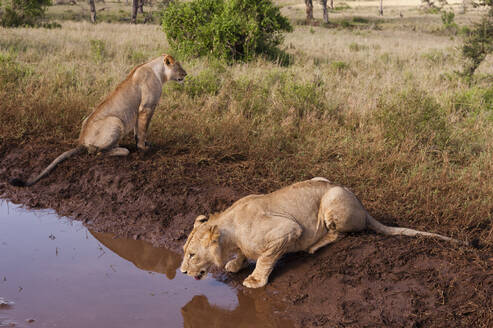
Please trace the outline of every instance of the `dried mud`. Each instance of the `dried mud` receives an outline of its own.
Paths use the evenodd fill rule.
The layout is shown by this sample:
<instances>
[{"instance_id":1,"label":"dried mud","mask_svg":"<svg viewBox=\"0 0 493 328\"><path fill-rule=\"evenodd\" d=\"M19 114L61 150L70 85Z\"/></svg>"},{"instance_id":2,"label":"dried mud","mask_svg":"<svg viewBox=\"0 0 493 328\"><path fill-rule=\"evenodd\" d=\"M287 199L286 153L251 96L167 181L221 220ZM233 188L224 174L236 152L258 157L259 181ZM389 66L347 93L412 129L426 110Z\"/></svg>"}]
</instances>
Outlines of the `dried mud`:
<instances>
[{"instance_id":1,"label":"dried mud","mask_svg":"<svg viewBox=\"0 0 493 328\"><path fill-rule=\"evenodd\" d=\"M493 327L493 254L489 248L462 247L430 239L380 236L372 233L350 235L312 255L298 253L285 256L276 267L263 294L269 299L284 302L290 317L298 327ZM37 173L61 152L69 149L71 145L61 145L52 140L38 140L20 145L3 142L0 146L0 196L34 208L53 208L61 215L83 221L91 230L144 240L180 252L196 215L223 210L238 198L254 192L265 192L275 189L275 184L269 185L252 176L255 165L242 158L203 159L186 152L172 152L163 147L156 146L148 154L139 154L130 146L132 153L126 158L108 158L103 156L79 155L60 165L54 172L34 186L27 188L16 188L5 183L10 177L20 176L26 178L31 174ZM241 287L241 281L251 272L251 267L238 274L215 273L216 277L249 293L257 293ZM396 224L406 224L397 220Z\"/></svg>"}]
</instances>

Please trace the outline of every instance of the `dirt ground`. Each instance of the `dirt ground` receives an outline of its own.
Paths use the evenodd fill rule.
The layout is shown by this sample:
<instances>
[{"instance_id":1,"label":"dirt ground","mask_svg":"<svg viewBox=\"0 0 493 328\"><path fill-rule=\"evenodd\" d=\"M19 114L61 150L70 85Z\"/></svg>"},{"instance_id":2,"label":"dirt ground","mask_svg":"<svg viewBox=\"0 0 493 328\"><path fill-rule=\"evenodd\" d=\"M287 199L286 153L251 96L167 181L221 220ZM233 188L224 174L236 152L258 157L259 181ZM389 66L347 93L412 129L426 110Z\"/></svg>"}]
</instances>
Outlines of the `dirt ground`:
<instances>
[{"instance_id":1,"label":"dirt ground","mask_svg":"<svg viewBox=\"0 0 493 328\"><path fill-rule=\"evenodd\" d=\"M380 236L373 233L352 234L310 256L303 253L292 254L283 258L275 269L265 290L268 300L285 302L290 317L297 327L493 327L493 251L484 247L462 247L431 239ZM113 233L119 236L146 240L179 253L196 215L223 210L239 197L256 192L267 192L274 189L251 173L258 168L241 158L219 158L215 160L203 160L185 152L172 154L156 147L147 154L136 153L134 146L128 158L109 158L84 154L75 157L60 165L54 172L34 186L27 188L15 188L6 183L9 178L19 176L26 178L32 173L37 173L59 154L71 147L67 144L61 145L53 140L38 140L20 145L3 142L0 146L0 197L35 208L53 208L61 215L83 221L88 227L96 231ZM241 281L251 272L251 267L238 274L215 273L217 278L248 293L256 292L242 288ZM405 225L405 222L386 218L376 218L387 224Z\"/></svg>"}]
</instances>

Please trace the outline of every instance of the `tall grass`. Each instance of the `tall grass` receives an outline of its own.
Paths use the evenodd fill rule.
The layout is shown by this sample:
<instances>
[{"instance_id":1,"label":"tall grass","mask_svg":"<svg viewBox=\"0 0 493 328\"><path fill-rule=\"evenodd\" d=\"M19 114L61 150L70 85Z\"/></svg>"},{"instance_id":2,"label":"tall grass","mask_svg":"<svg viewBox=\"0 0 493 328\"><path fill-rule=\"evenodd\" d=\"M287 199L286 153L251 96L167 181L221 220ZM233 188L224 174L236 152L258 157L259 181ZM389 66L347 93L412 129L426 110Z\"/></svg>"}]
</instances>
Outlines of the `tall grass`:
<instances>
[{"instance_id":1,"label":"tall grass","mask_svg":"<svg viewBox=\"0 0 493 328\"><path fill-rule=\"evenodd\" d=\"M215 61L191 60L182 64L189 73L189 80L183 85L171 83L165 85L162 99L151 124L150 140L166 157L186 152L198 162L219 165L224 162L238 162L236 169L229 177L217 177L218 183L239 184L248 190L267 191L294 181L315 176L323 176L352 188L372 213L392 223L437 231L463 238L479 237L482 243L493 246L493 89L488 75L471 88L451 72L461 67L456 48L459 42L446 36L404 30L356 31L300 26L286 38L284 45L293 58L292 65L283 66L261 59L248 63L229 66ZM81 121L136 64L166 52L169 46L158 26L138 26L65 22L60 30L28 29L0 30L0 140L5 143L24 142L41 137L69 142L78 136Z\"/></svg>"}]
</instances>

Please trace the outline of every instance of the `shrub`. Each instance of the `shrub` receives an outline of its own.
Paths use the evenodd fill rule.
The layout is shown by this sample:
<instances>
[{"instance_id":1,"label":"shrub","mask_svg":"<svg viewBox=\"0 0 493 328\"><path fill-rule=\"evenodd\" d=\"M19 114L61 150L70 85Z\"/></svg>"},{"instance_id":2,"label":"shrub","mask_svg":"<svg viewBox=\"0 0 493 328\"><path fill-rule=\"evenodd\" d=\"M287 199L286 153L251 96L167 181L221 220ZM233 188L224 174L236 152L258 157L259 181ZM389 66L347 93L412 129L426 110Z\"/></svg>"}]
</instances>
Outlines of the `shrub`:
<instances>
[{"instance_id":1,"label":"shrub","mask_svg":"<svg viewBox=\"0 0 493 328\"><path fill-rule=\"evenodd\" d=\"M353 52L357 52L362 50L366 50L370 48L369 47L365 45L359 44L355 42L352 42L349 46L349 50Z\"/></svg>"},{"instance_id":2,"label":"shrub","mask_svg":"<svg viewBox=\"0 0 493 328\"><path fill-rule=\"evenodd\" d=\"M467 76L472 76L476 70L489 53L493 52L493 0L485 0L484 4L490 6L488 13L484 16L480 22L475 24L473 28L468 35L466 35L462 49L462 55L466 60L463 73Z\"/></svg>"},{"instance_id":3,"label":"shrub","mask_svg":"<svg viewBox=\"0 0 493 328\"><path fill-rule=\"evenodd\" d=\"M458 30L459 29L457 25L454 21L455 17L455 13L452 11L442 11L441 15L441 19L443 24L444 29L453 33L456 34Z\"/></svg>"},{"instance_id":4,"label":"shrub","mask_svg":"<svg viewBox=\"0 0 493 328\"><path fill-rule=\"evenodd\" d=\"M51 0L10 0L7 4L3 13L1 13L0 20L0 25L4 27L34 26L39 26L39 21L44 15L45 10L47 6L51 4Z\"/></svg>"},{"instance_id":5,"label":"shrub","mask_svg":"<svg viewBox=\"0 0 493 328\"><path fill-rule=\"evenodd\" d=\"M446 28L454 24L455 13L452 11L442 11L441 15L441 19L443 24Z\"/></svg>"},{"instance_id":6,"label":"shrub","mask_svg":"<svg viewBox=\"0 0 493 328\"><path fill-rule=\"evenodd\" d=\"M99 63L103 61L107 55L106 46L104 41L102 40L89 40L90 42L91 52L94 59L97 63Z\"/></svg>"},{"instance_id":7,"label":"shrub","mask_svg":"<svg viewBox=\"0 0 493 328\"><path fill-rule=\"evenodd\" d=\"M469 36L471 33L471 29L467 26L461 26L459 29L458 33L465 36Z\"/></svg>"},{"instance_id":8,"label":"shrub","mask_svg":"<svg viewBox=\"0 0 493 328\"><path fill-rule=\"evenodd\" d=\"M173 2L163 11L162 25L171 46L174 50L184 56L200 57L210 55L230 62L236 60L248 61L258 54L271 54L276 52L276 47L283 41L282 32L293 30L286 18L281 15L278 7L274 6L270 0L193 0L189 2Z\"/></svg>"},{"instance_id":9,"label":"shrub","mask_svg":"<svg viewBox=\"0 0 493 328\"><path fill-rule=\"evenodd\" d=\"M4 54L0 53L0 83L4 88L8 84L16 85L16 84L21 82L25 78L31 75L32 71L28 67L24 66L19 63L15 61L11 54Z\"/></svg>"},{"instance_id":10,"label":"shrub","mask_svg":"<svg viewBox=\"0 0 493 328\"><path fill-rule=\"evenodd\" d=\"M455 112L460 114L466 116L471 113L478 113L482 111L486 111L492 113L489 115L493 114L493 87L485 88L477 87L477 86L465 90L458 93L454 94L451 100L452 107Z\"/></svg>"},{"instance_id":11,"label":"shrub","mask_svg":"<svg viewBox=\"0 0 493 328\"><path fill-rule=\"evenodd\" d=\"M367 24L369 23L369 19L367 18L356 16L352 18L352 21L355 23Z\"/></svg>"},{"instance_id":12,"label":"shrub","mask_svg":"<svg viewBox=\"0 0 493 328\"><path fill-rule=\"evenodd\" d=\"M212 95L216 95L222 86L220 76L217 71L211 68L207 68L199 73L189 77L187 83L181 85L177 85L174 87L182 87L187 95L191 98L194 98L205 95L208 96Z\"/></svg>"},{"instance_id":13,"label":"shrub","mask_svg":"<svg viewBox=\"0 0 493 328\"><path fill-rule=\"evenodd\" d=\"M421 57L427 60L430 64L435 65L444 65L449 59L450 61L452 57L448 54L445 53L441 50L437 49L434 49L422 54Z\"/></svg>"},{"instance_id":14,"label":"shrub","mask_svg":"<svg viewBox=\"0 0 493 328\"><path fill-rule=\"evenodd\" d=\"M316 117L323 115L326 108L325 102L325 98L323 91L322 81L314 81L306 82L289 80L282 84L281 83L280 98L285 108L293 109L297 119L301 119L310 114L315 114Z\"/></svg>"},{"instance_id":15,"label":"shrub","mask_svg":"<svg viewBox=\"0 0 493 328\"><path fill-rule=\"evenodd\" d=\"M129 48L129 53L127 56L127 57L132 64L139 64L144 62L148 57L147 55L140 51L133 48L131 48L130 50Z\"/></svg>"},{"instance_id":16,"label":"shrub","mask_svg":"<svg viewBox=\"0 0 493 328\"><path fill-rule=\"evenodd\" d=\"M336 70L338 71L342 71L347 69L349 68L349 64L343 61L334 61L331 63L331 67Z\"/></svg>"},{"instance_id":17,"label":"shrub","mask_svg":"<svg viewBox=\"0 0 493 328\"><path fill-rule=\"evenodd\" d=\"M446 147L450 138L450 132L445 117L445 113L439 104L431 97L423 91L414 88L388 98L380 98L377 105L377 109L375 113L377 119L382 125L385 139L392 145L397 145L409 139L423 145L433 145L441 149Z\"/></svg>"}]
</instances>

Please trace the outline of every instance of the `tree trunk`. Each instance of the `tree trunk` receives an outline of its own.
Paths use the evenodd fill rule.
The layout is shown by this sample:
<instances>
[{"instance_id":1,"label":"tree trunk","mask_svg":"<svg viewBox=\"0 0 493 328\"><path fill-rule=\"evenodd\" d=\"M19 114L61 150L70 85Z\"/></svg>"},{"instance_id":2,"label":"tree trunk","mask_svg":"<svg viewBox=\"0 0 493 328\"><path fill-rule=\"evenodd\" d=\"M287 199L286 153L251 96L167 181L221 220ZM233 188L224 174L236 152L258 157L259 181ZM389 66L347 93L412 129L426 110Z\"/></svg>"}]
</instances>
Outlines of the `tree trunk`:
<instances>
[{"instance_id":1,"label":"tree trunk","mask_svg":"<svg viewBox=\"0 0 493 328\"><path fill-rule=\"evenodd\" d=\"M90 10L90 18L92 23L96 23L96 15L95 0L89 0Z\"/></svg>"},{"instance_id":2,"label":"tree trunk","mask_svg":"<svg viewBox=\"0 0 493 328\"><path fill-rule=\"evenodd\" d=\"M306 8L306 19L307 23L308 23L312 21L314 17L313 16L313 1L311 0L305 0Z\"/></svg>"},{"instance_id":3,"label":"tree trunk","mask_svg":"<svg viewBox=\"0 0 493 328\"><path fill-rule=\"evenodd\" d=\"M380 0L380 7L379 12L380 16L383 16L383 0Z\"/></svg>"},{"instance_id":4,"label":"tree trunk","mask_svg":"<svg viewBox=\"0 0 493 328\"><path fill-rule=\"evenodd\" d=\"M139 13L143 13L142 14L144 13L143 8L144 4L144 0L139 0L139 6L138 10L139 8Z\"/></svg>"},{"instance_id":5,"label":"tree trunk","mask_svg":"<svg viewBox=\"0 0 493 328\"><path fill-rule=\"evenodd\" d=\"M334 5L333 0L330 0L330 8L333 9L334 9Z\"/></svg>"},{"instance_id":6,"label":"tree trunk","mask_svg":"<svg viewBox=\"0 0 493 328\"><path fill-rule=\"evenodd\" d=\"M133 0L132 7L132 12L131 23L136 24L137 22L137 15L139 4L139 0Z\"/></svg>"},{"instance_id":7,"label":"tree trunk","mask_svg":"<svg viewBox=\"0 0 493 328\"><path fill-rule=\"evenodd\" d=\"M329 24L328 17L327 0L321 0L321 2L323 9L323 20L325 24Z\"/></svg>"}]
</instances>

